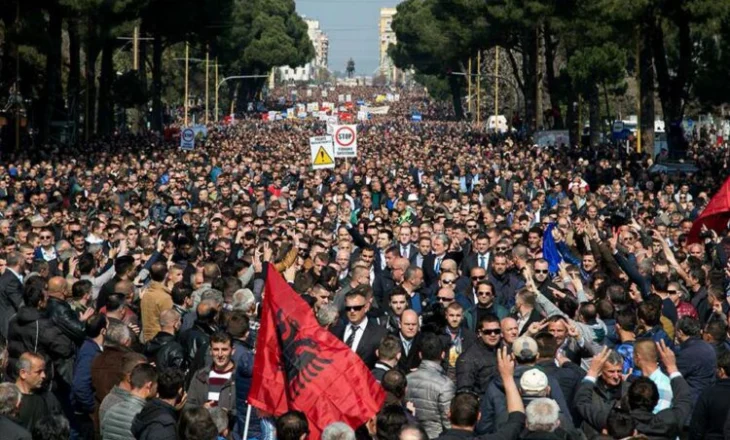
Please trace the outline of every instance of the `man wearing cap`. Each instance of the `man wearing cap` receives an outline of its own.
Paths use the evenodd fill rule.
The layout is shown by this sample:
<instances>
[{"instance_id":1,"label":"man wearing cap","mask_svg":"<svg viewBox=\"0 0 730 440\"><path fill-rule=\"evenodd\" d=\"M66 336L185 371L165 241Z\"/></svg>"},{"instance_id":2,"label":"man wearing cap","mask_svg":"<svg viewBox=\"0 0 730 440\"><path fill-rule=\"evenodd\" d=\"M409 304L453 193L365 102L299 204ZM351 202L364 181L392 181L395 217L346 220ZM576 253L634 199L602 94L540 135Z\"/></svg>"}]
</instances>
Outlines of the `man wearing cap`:
<instances>
[{"instance_id":1,"label":"man wearing cap","mask_svg":"<svg viewBox=\"0 0 730 440\"><path fill-rule=\"evenodd\" d=\"M549 376L536 365L539 355L538 345L534 339L528 336L521 336L512 344L512 349L517 365L515 369L515 380L520 384L523 403L527 404L530 399L541 397L549 397L557 402L560 408L561 426L568 430L573 429L573 422L568 405L556 378ZM496 429L507 421L506 404L504 385L499 377L490 382L481 404L482 417L477 425L476 434L481 435L494 433Z\"/></svg>"}]
</instances>

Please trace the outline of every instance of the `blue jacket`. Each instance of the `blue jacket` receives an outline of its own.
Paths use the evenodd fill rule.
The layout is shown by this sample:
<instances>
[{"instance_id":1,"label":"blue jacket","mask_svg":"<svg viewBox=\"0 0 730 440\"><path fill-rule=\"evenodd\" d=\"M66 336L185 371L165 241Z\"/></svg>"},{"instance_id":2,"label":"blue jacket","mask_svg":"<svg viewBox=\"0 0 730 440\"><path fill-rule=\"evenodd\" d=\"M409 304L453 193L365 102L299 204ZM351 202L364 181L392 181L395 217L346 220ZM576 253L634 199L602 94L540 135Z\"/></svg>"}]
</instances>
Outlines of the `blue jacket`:
<instances>
[{"instance_id":1,"label":"blue jacket","mask_svg":"<svg viewBox=\"0 0 730 440\"><path fill-rule=\"evenodd\" d=\"M716 354L714 347L698 337L692 337L679 345L676 350L677 368L682 374L690 388L693 406L700 394L703 390L714 385L716 378L716 367L717 363Z\"/></svg>"},{"instance_id":2,"label":"blue jacket","mask_svg":"<svg viewBox=\"0 0 730 440\"><path fill-rule=\"evenodd\" d=\"M98 344L91 339L86 339L78 351L74 366L71 400L74 410L78 411L85 414L93 414L95 405L95 391L92 383L91 372L91 367L94 360L102 351Z\"/></svg>"},{"instance_id":3,"label":"blue jacket","mask_svg":"<svg viewBox=\"0 0 730 440\"><path fill-rule=\"evenodd\" d=\"M251 346L239 340L234 340L234 352L232 359L236 367L235 371L237 420L237 424L238 432L242 435L245 425L247 409L248 405L247 400L251 385L253 374L254 358L254 354ZM260 420L256 413L256 409L252 408L249 426L248 437L252 439L261 437Z\"/></svg>"}]
</instances>

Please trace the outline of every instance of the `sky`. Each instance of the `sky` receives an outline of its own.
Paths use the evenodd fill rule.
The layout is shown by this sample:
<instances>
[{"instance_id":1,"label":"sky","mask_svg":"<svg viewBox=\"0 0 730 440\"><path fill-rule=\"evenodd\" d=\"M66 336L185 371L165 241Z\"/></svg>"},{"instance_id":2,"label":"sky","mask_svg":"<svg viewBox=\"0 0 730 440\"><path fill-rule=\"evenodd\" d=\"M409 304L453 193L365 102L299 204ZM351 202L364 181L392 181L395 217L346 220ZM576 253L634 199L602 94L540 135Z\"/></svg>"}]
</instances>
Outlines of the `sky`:
<instances>
[{"instance_id":1,"label":"sky","mask_svg":"<svg viewBox=\"0 0 730 440\"><path fill-rule=\"evenodd\" d=\"M329 70L344 72L347 60L351 57L355 60L356 74L371 76L379 66L379 12L381 7L395 7L401 0L295 0L297 12L301 15L320 21L320 28L329 36Z\"/></svg>"}]
</instances>

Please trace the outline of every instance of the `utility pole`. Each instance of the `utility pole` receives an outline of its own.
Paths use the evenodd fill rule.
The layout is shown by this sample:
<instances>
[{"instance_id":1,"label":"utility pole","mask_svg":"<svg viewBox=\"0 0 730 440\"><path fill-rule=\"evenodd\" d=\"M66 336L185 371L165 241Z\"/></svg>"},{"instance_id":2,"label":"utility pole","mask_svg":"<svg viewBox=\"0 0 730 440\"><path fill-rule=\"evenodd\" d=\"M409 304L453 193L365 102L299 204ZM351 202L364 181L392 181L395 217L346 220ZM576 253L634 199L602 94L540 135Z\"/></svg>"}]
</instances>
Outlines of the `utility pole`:
<instances>
[{"instance_id":1,"label":"utility pole","mask_svg":"<svg viewBox=\"0 0 730 440\"><path fill-rule=\"evenodd\" d=\"M188 96L189 64L189 44L186 40L185 47L185 81L184 104L184 126L187 127L188 125Z\"/></svg>"},{"instance_id":2,"label":"utility pole","mask_svg":"<svg viewBox=\"0 0 730 440\"><path fill-rule=\"evenodd\" d=\"M495 71L494 94L494 106L495 126L496 128L497 121L497 117L499 113L499 59L500 51L498 46L495 46Z\"/></svg>"},{"instance_id":3,"label":"utility pole","mask_svg":"<svg viewBox=\"0 0 730 440\"><path fill-rule=\"evenodd\" d=\"M139 71L139 27L135 25L133 35L133 71Z\"/></svg>"},{"instance_id":4,"label":"utility pole","mask_svg":"<svg viewBox=\"0 0 730 440\"><path fill-rule=\"evenodd\" d=\"M206 67L205 80L206 84L205 91L205 124L208 124L209 120L209 47L206 52Z\"/></svg>"},{"instance_id":5,"label":"utility pole","mask_svg":"<svg viewBox=\"0 0 730 440\"><path fill-rule=\"evenodd\" d=\"M20 51L19 53L20 40L17 38L15 47L16 49L16 70L15 93L15 150L17 153L20 149L20 105L19 101L20 91ZM19 35L20 23L20 0L18 0L16 7L16 19L15 23L16 31L16 39Z\"/></svg>"},{"instance_id":6,"label":"utility pole","mask_svg":"<svg viewBox=\"0 0 730 440\"><path fill-rule=\"evenodd\" d=\"M535 42L536 46L535 54L536 84L535 113L536 130L541 130L543 125L542 100L542 82L541 59L541 50L540 27L539 25L536 30L536 38Z\"/></svg>"},{"instance_id":7,"label":"utility pole","mask_svg":"<svg viewBox=\"0 0 730 440\"><path fill-rule=\"evenodd\" d=\"M468 71L467 78L468 94L467 99L468 111L471 117L472 109L472 83L471 79L472 69L472 57L470 57L468 61Z\"/></svg>"},{"instance_id":8,"label":"utility pole","mask_svg":"<svg viewBox=\"0 0 730 440\"><path fill-rule=\"evenodd\" d=\"M481 120L481 50L479 50L477 56L477 68L478 72L477 73L477 107L476 111L477 115L477 124L479 127Z\"/></svg>"},{"instance_id":9,"label":"utility pole","mask_svg":"<svg viewBox=\"0 0 730 440\"><path fill-rule=\"evenodd\" d=\"M641 130L641 29L639 26L637 36L636 56L637 76L637 110L636 147L637 153L642 153Z\"/></svg>"},{"instance_id":10,"label":"utility pole","mask_svg":"<svg viewBox=\"0 0 730 440\"><path fill-rule=\"evenodd\" d=\"M216 85L215 96L215 110L214 121L217 123L219 119L219 110L218 106L219 100L219 91L218 87L219 83L218 62L217 56L215 59L215 81Z\"/></svg>"}]
</instances>

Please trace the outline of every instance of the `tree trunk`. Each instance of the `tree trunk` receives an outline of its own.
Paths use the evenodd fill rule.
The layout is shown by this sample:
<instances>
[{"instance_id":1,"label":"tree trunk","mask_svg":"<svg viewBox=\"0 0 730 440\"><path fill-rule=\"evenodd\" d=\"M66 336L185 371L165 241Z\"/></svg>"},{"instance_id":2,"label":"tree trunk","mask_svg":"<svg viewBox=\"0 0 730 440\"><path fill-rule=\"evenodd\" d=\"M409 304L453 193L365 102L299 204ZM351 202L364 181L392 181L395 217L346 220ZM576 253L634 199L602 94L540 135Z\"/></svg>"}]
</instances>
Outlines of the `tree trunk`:
<instances>
[{"instance_id":1,"label":"tree trunk","mask_svg":"<svg viewBox=\"0 0 730 440\"><path fill-rule=\"evenodd\" d=\"M163 128L163 112L161 96L162 92L162 66L163 46L160 34L156 34L153 41L152 77L152 104L151 127L153 131L162 132Z\"/></svg>"},{"instance_id":2,"label":"tree trunk","mask_svg":"<svg viewBox=\"0 0 730 440\"><path fill-rule=\"evenodd\" d=\"M464 120L464 114L461 101L461 85L457 77L453 75L448 75L448 81L450 88L452 99L452 103L454 108L455 116L457 120Z\"/></svg>"},{"instance_id":3,"label":"tree trunk","mask_svg":"<svg viewBox=\"0 0 730 440\"><path fill-rule=\"evenodd\" d=\"M558 94L559 82L556 75L554 62L557 51L558 41L554 39L552 30L548 22L544 26L545 67L545 77L547 82L548 92L550 99L550 104L553 115L553 129L563 129L564 125L562 117L560 117L560 113L555 110L560 108L560 102Z\"/></svg>"},{"instance_id":4,"label":"tree trunk","mask_svg":"<svg viewBox=\"0 0 730 440\"><path fill-rule=\"evenodd\" d=\"M39 130L39 139L41 143L47 142L51 135L51 123L55 117L56 113L55 109L59 97L62 92L61 87L61 59L62 29L63 21L61 11L57 8L55 4L51 3L49 7L47 34L48 32L48 41L45 71L45 87L43 101L43 112L40 123Z\"/></svg>"},{"instance_id":5,"label":"tree trunk","mask_svg":"<svg viewBox=\"0 0 730 440\"><path fill-rule=\"evenodd\" d=\"M536 70L536 63L537 49L535 35L534 31L529 30L522 34L522 70L523 88L525 107L525 122L528 134L538 129L536 113L536 91L537 87Z\"/></svg>"},{"instance_id":6,"label":"tree trunk","mask_svg":"<svg viewBox=\"0 0 730 440\"><path fill-rule=\"evenodd\" d=\"M99 123L98 130L100 134L105 135L111 134L114 129L114 106L112 98L112 85L116 75L113 64L114 42L111 38L107 37L104 42L104 45L101 56L101 69L99 83L98 115Z\"/></svg>"},{"instance_id":7,"label":"tree trunk","mask_svg":"<svg viewBox=\"0 0 730 440\"><path fill-rule=\"evenodd\" d=\"M96 97L97 93L96 80L96 60L99 54L99 47L97 34L96 19L92 16L88 16L87 21L86 58L85 73L86 90L84 102L85 120L84 127L85 138L88 140L96 131Z\"/></svg>"},{"instance_id":8,"label":"tree trunk","mask_svg":"<svg viewBox=\"0 0 730 440\"><path fill-rule=\"evenodd\" d=\"M80 95L80 76L81 62L80 55L81 45L78 26L78 18L72 17L67 20L67 28L69 39L69 73L67 87L67 103L68 113L67 120L70 125L70 130L68 133L68 141L72 144L76 142L78 130L78 117L80 105L80 100L83 96Z\"/></svg>"},{"instance_id":9,"label":"tree trunk","mask_svg":"<svg viewBox=\"0 0 730 440\"><path fill-rule=\"evenodd\" d=\"M143 96L148 97L147 64L147 46L143 40L139 42L138 67L138 76L140 86ZM148 100L145 100L145 102L129 113L135 118L130 121L133 128L133 133L139 133L139 130L146 130L146 124L148 109ZM140 36L145 35L145 27L141 27L139 31Z\"/></svg>"},{"instance_id":10,"label":"tree trunk","mask_svg":"<svg viewBox=\"0 0 730 440\"><path fill-rule=\"evenodd\" d=\"M601 129L600 106L600 98L598 86L594 83L591 89L588 97L589 103L589 114L590 136L590 146L597 146L600 142Z\"/></svg>"},{"instance_id":11,"label":"tree trunk","mask_svg":"<svg viewBox=\"0 0 730 440\"><path fill-rule=\"evenodd\" d=\"M569 134L569 141L571 146L581 145L581 134L580 125L578 119L578 97L573 88L571 88L570 91L568 105L567 104L566 123Z\"/></svg>"},{"instance_id":12,"label":"tree trunk","mask_svg":"<svg viewBox=\"0 0 730 440\"><path fill-rule=\"evenodd\" d=\"M654 141L655 133L654 135L655 107L654 101L655 95L655 75L652 54L652 30L643 25L641 32L642 37L639 42L639 81L641 94L640 105L641 119L640 124L640 130L642 146L642 152L648 152L653 158Z\"/></svg>"}]
</instances>

